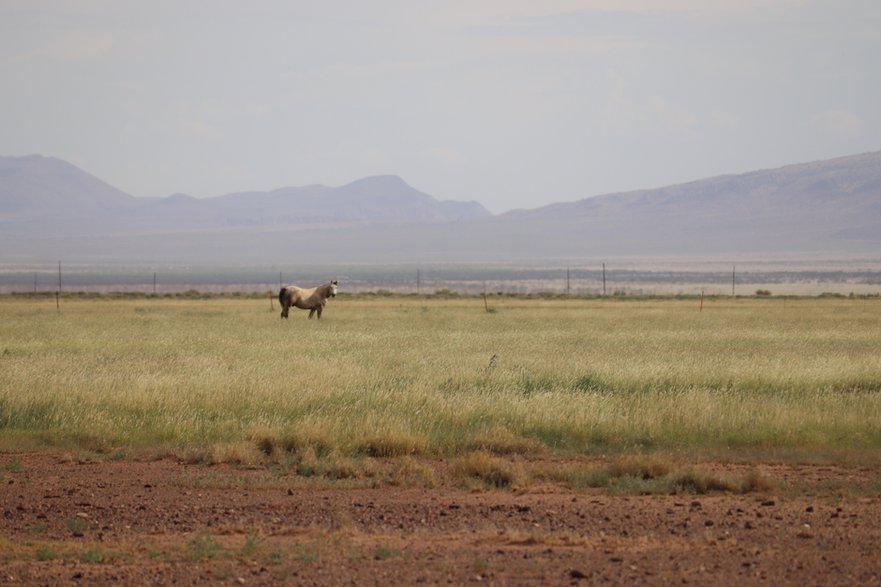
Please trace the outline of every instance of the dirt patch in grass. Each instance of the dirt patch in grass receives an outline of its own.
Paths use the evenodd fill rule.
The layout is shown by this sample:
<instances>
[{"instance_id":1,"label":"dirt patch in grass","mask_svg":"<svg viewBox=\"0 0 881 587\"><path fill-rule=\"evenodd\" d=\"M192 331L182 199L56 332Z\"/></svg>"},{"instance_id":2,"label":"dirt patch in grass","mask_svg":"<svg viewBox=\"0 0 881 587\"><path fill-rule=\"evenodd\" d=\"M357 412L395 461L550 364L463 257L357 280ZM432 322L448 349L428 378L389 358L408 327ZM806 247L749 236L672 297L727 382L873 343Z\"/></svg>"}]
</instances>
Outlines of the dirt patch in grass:
<instances>
[{"instance_id":1,"label":"dirt patch in grass","mask_svg":"<svg viewBox=\"0 0 881 587\"><path fill-rule=\"evenodd\" d=\"M352 478L306 477L276 465L194 464L186 459L143 461L61 457L42 454L0 455L0 584L188 584L204 582L235 584L374 584L395 585L486 582L501 584L679 584L684 580L701 584L736 585L766 581L787 584L876 584L881 581L876 544L881 543L881 485L877 468L825 465L737 465L710 462L686 466L650 459L603 461L505 459L479 452L445 462L408 456L365 463L337 463L337 469L352 468ZM647 484L673 481L674 491L618 491L617 481Z\"/></svg>"}]
</instances>

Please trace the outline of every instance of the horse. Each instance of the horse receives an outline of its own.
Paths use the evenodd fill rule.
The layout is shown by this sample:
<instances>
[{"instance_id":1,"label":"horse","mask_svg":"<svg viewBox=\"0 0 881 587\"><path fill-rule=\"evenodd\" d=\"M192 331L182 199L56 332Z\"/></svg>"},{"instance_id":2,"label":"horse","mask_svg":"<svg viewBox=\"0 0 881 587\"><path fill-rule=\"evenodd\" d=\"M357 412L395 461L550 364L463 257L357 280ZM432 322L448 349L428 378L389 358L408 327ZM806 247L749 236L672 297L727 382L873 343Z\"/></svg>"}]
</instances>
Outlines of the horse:
<instances>
[{"instance_id":1,"label":"horse","mask_svg":"<svg viewBox=\"0 0 881 587\"><path fill-rule=\"evenodd\" d=\"M311 319L317 311L317 319L321 318L322 312L328 298L337 296L338 282L335 280L326 284L308 289L301 288L290 285L281 287L278 298L282 309L281 314L281 318L288 319L288 309L292 306L297 308L310 310L308 318Z\"/></svg>"}]
</instances>

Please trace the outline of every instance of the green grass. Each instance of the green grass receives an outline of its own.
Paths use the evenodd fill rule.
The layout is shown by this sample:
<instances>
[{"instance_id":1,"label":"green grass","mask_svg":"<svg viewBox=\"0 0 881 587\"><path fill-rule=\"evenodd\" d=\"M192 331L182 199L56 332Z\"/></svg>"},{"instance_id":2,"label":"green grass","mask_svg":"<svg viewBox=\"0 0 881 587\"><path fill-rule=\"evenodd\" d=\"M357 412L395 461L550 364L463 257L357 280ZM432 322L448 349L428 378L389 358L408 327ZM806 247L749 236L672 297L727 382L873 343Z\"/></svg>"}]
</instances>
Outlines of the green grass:
<instances>
[{"instance_id":1,"label":"green grass","mask_svg":"<svg viewBox=\"0 0 881 587\"><path fill-rule=\"evenodd\" d=\"M197 562L201 562L219 558L224 555L224 548L218 541L208 534L201 533L191 538L187 545L187 557L192 561Z\"/></svg>"},{"instance_id":2,"label":"green grass","mask_svg":"<svg viewBox=\"0 0 881 587\"><path fill-rule=\"evenodd\" d=\"M50 549L45 547L41 547L36 550L35 556L37 561L49 561L54 560L59 557L55 552Z\"/></svg>"},{"instance_id":3,"label":"green grass","mask_svg":"<svg viewBox=\"0 0 881 587\"><path fill-rule=\"evenodd\" d=\"M872 299L711 299L699 313L695 300L631 300L493 299L494 313L486 313L479 298L376 297L331 299L322 321L308 320L300 310L283 322L262 299L66 299L56 313L54 300L0 297L0 451L82 449L112 454L134 450L194 450L209 460L279 459L286 454L361 456L456 455L478 450L494 454L535 454L546 452L585 454L667 450L760 451L875 451L881 445L881 301Z\"/></svg>"}]
</instances>

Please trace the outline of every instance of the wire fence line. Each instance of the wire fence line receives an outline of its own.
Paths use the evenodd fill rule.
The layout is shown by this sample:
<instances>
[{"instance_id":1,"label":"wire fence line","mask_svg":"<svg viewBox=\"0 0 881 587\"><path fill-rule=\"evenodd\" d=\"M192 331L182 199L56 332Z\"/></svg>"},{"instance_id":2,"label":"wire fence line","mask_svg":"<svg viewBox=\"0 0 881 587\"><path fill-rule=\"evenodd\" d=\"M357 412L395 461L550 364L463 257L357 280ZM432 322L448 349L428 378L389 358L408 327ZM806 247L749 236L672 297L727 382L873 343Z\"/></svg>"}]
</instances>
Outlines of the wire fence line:
<instances>
[{"instance_id":1,"label":"wire fence line","mask_svg":"<svg viewBox=\"0 0 881 587\"><path fill-rule=\"evenodd\" d=\"M0 267L0 294L57 292L171 294L194 291L214 294L276 292L281 284L309 286L335 279L340 282L341 291L349 293L439 294L545 294L578 296L671 295L806 295L836 294L875 295L881 293L881 263L847 264L839 268L829 264L817 267L776 263L751 267L745 264L727 266L683 263L665 265L648 263L623 265L563 266L366 266L223 268L176 266L167 267L125 268L95 265L66 265L58 264Z\"/></svg>"}]
</instances>

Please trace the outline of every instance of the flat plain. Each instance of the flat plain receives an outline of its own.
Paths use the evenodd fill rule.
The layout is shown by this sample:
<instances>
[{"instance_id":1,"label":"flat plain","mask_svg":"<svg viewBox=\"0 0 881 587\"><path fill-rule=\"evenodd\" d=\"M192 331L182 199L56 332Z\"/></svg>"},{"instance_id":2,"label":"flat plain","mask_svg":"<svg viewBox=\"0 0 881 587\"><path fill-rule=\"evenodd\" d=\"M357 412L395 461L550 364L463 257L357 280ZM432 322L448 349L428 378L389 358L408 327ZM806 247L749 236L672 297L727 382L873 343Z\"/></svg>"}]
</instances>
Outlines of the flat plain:
<instances>
[{"instance_id":1,"label":"flat plain","mask_svg":"<svg viewBox=\"0 0 881 587\"><path fill-rule=\"evenodd\" d=\"M594 299L361 295L331 299L321 322L297 313L284 322L266 297L63 297L57 311L54 298L13 296L0 299L0 496L3 506L0 572L7 582L58 583L76 579L125 583L223 580L234 583L388 583L489 581L494 583L647 582L864 582L878 581L877 526L881 489L881 303L875 298L735 298L681 299Z\"/></svg>"}]
</instances>

